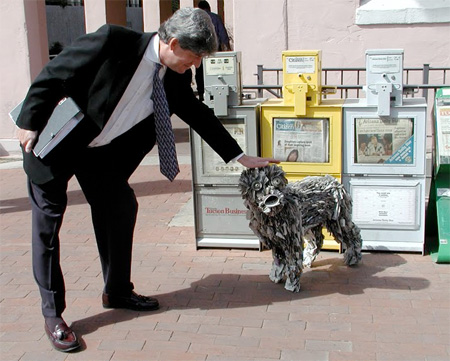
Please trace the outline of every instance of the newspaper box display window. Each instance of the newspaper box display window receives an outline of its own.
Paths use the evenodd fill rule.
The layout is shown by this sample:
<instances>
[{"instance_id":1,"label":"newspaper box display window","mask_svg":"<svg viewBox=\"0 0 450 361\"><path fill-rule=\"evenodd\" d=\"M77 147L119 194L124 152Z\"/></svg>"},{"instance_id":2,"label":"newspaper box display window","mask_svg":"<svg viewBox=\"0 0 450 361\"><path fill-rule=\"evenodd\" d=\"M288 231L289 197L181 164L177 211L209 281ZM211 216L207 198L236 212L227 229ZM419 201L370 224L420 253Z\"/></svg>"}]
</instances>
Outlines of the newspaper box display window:
<instances>
[{"instance_id":1,"label":"newspaper box display window","mask_svg":"<svg viewBox=\"0 0 450 361\"><path fill-rule=\"evenodd\" d=\"M302 119L290 118L273 118L273 157L283 162L329 163L329 119L318 119L308 118Z\"/></svg>"},{"instance_id":2,"label":"newspaper box display window","mask_svg":"<svg viewBox=\"0 0 450 361\"><path fill-rule=\"evenodd\" d=\"M236 176L240 176L241 172L246 168L237 162L231 162L227 164L217 155L207 143L202 138L201 143L202 158L201 156L202 166L202 175L207 176L220 177L233 175ZM222 123L227 130L237 142L242 149L247 149L246 142L247 131L246 127L245 118L241 117L242 118L226 118L222 119Z\"/></svg>"},{"instance_id":3,"label":"newspaper box display window","mask_svg":"<svg viewBox=\"0 0 450 361\"><path fill-rule=\"evenodd\" d=\"M378 117L376 106L368 106L364 99L346 99L344 106L344 157L343 161L344 174L414 175L425 174L426 133L425 120L426 105L423 98L411 98L402 100L404 105L390 108L390 117Z\"/></svg>"},{"instance_id":4,"label":"newspaper box display window","mask_svg":"<svg viewBox=\"0 0 450 361\"><path fill-rule=\"evenodd\" d=\"M397 119L393 121L385 122L379 118L360 118L355 120L355 147L354 151L355 157L355 163L362 164L370 163L371 164L413 164L414 158L414 139L413 134L414 126L413 119Z\"/></svg>"}]
</instances>

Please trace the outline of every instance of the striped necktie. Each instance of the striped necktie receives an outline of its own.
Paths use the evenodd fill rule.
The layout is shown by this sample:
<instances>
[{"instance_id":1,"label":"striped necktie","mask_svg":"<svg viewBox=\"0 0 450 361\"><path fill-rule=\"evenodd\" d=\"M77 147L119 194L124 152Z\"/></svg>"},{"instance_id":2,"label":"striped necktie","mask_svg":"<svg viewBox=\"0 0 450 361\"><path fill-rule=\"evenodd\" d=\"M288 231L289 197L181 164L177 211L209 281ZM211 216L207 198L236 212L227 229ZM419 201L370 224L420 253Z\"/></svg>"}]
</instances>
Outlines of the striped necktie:
<instances>
[{"instance_id":1,"label":"striped necktie","mask_svg":"<svg viewBox=\"0 0 450 361\"><path fill-rule=\"evenodd\" d=\"M156 139L158 146L158 150L160 165L160 172L171 181L173 181L179 172L179 168L177 159L174 135L171 123L169 109L164 89L163 83L159 76L159 71L162 65L157 63L155 67L155 70L153 82L153 91L151 97L153 101L156 135Z\"/></svg>"}]
</instances>

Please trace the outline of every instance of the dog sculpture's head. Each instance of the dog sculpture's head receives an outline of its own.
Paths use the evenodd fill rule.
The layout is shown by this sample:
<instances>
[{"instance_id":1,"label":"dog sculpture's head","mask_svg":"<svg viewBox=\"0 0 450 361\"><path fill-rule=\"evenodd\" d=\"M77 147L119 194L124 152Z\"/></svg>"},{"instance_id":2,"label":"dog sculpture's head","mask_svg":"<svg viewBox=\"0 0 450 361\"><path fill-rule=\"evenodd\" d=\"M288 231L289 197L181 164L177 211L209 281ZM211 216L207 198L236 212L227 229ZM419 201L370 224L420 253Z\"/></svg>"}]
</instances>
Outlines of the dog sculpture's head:
<instances>
[{"instance_id":1,"label":"dog sculpture's head","mask_svg":"<svg viewBox=\"0 0 450 361\"><path fill-rule=\"evenodd\" d=\"M243 171L240 177L239 184L240 189L243 199L247 201L248 207L257 208L266 215L272 215L277 213L283 207L284 201L283 191L288 183L283 169L276 165L270 165L262 168L248 169Z\"/></svg>"}]
</instances>

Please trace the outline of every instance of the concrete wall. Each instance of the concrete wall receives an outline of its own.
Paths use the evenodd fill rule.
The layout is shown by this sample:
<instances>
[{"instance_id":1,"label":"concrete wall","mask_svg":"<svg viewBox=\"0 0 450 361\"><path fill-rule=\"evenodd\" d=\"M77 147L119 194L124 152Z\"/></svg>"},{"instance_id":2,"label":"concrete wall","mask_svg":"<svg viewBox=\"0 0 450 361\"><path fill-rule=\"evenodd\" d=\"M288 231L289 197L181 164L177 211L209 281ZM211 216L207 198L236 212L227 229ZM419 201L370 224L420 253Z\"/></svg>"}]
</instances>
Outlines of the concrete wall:
<instances>
[{"instance_id":1,"label":"concrete wall","mask_svg":"<svg viewBox=\"0 0 450 361\"><path fill-rule=\"evenodd\" d=\"M355 25L355 17L360 1L356 0L313 1L303 0L233 0L233 22L235 50L242 50L243 66L243 84L256 84L256 65L261 64L267 67L281 67L281 50L322 49L322 67L365 67L364 56L366 49L377 48L400 48L405 50L405 67L413 67L428 63L435 67L442 66L450 66L450 36L450 23L433 23L433 17L427 20L431 23L410 24ZM450 6L445 9L450 12Z\"/></svg>"}]
</instances>

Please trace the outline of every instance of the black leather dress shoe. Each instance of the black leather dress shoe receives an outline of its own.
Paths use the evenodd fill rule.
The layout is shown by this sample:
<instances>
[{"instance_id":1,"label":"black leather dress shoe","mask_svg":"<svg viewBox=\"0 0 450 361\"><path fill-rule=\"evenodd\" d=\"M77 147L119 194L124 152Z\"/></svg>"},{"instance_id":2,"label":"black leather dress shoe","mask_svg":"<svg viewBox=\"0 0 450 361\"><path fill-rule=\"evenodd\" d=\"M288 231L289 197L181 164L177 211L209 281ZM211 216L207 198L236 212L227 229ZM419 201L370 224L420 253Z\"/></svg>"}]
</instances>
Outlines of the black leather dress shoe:
<instances>
[{"instance_id":1,"label":"black leather dress shoe","mask_svg":"<svg viewBox=\"0 0 450 361\"><path fill-rule=\"evenodd\" d=\"M64 352L69 352L78 349L80 346L80 344L75 333L72 330L65 322L63 322L55 326L54 331L50 330L45 322L45 331L52 345L56 350Z\"/></svg>"},{"instance_id":2,"label":"black leather dress shoe","mask_svg":"<svg viewBox=\"0 0 450 361\"><path fill-rule=\"evenodd\" d=\"M102 296L103 308L121 308L133 310L138 311L148 311L157 310L159 307L159 303L157 299L150 297L139 295L133 292L128 296L119 296L109 295L104 292Z\"/></svg>"}]
</instances>

